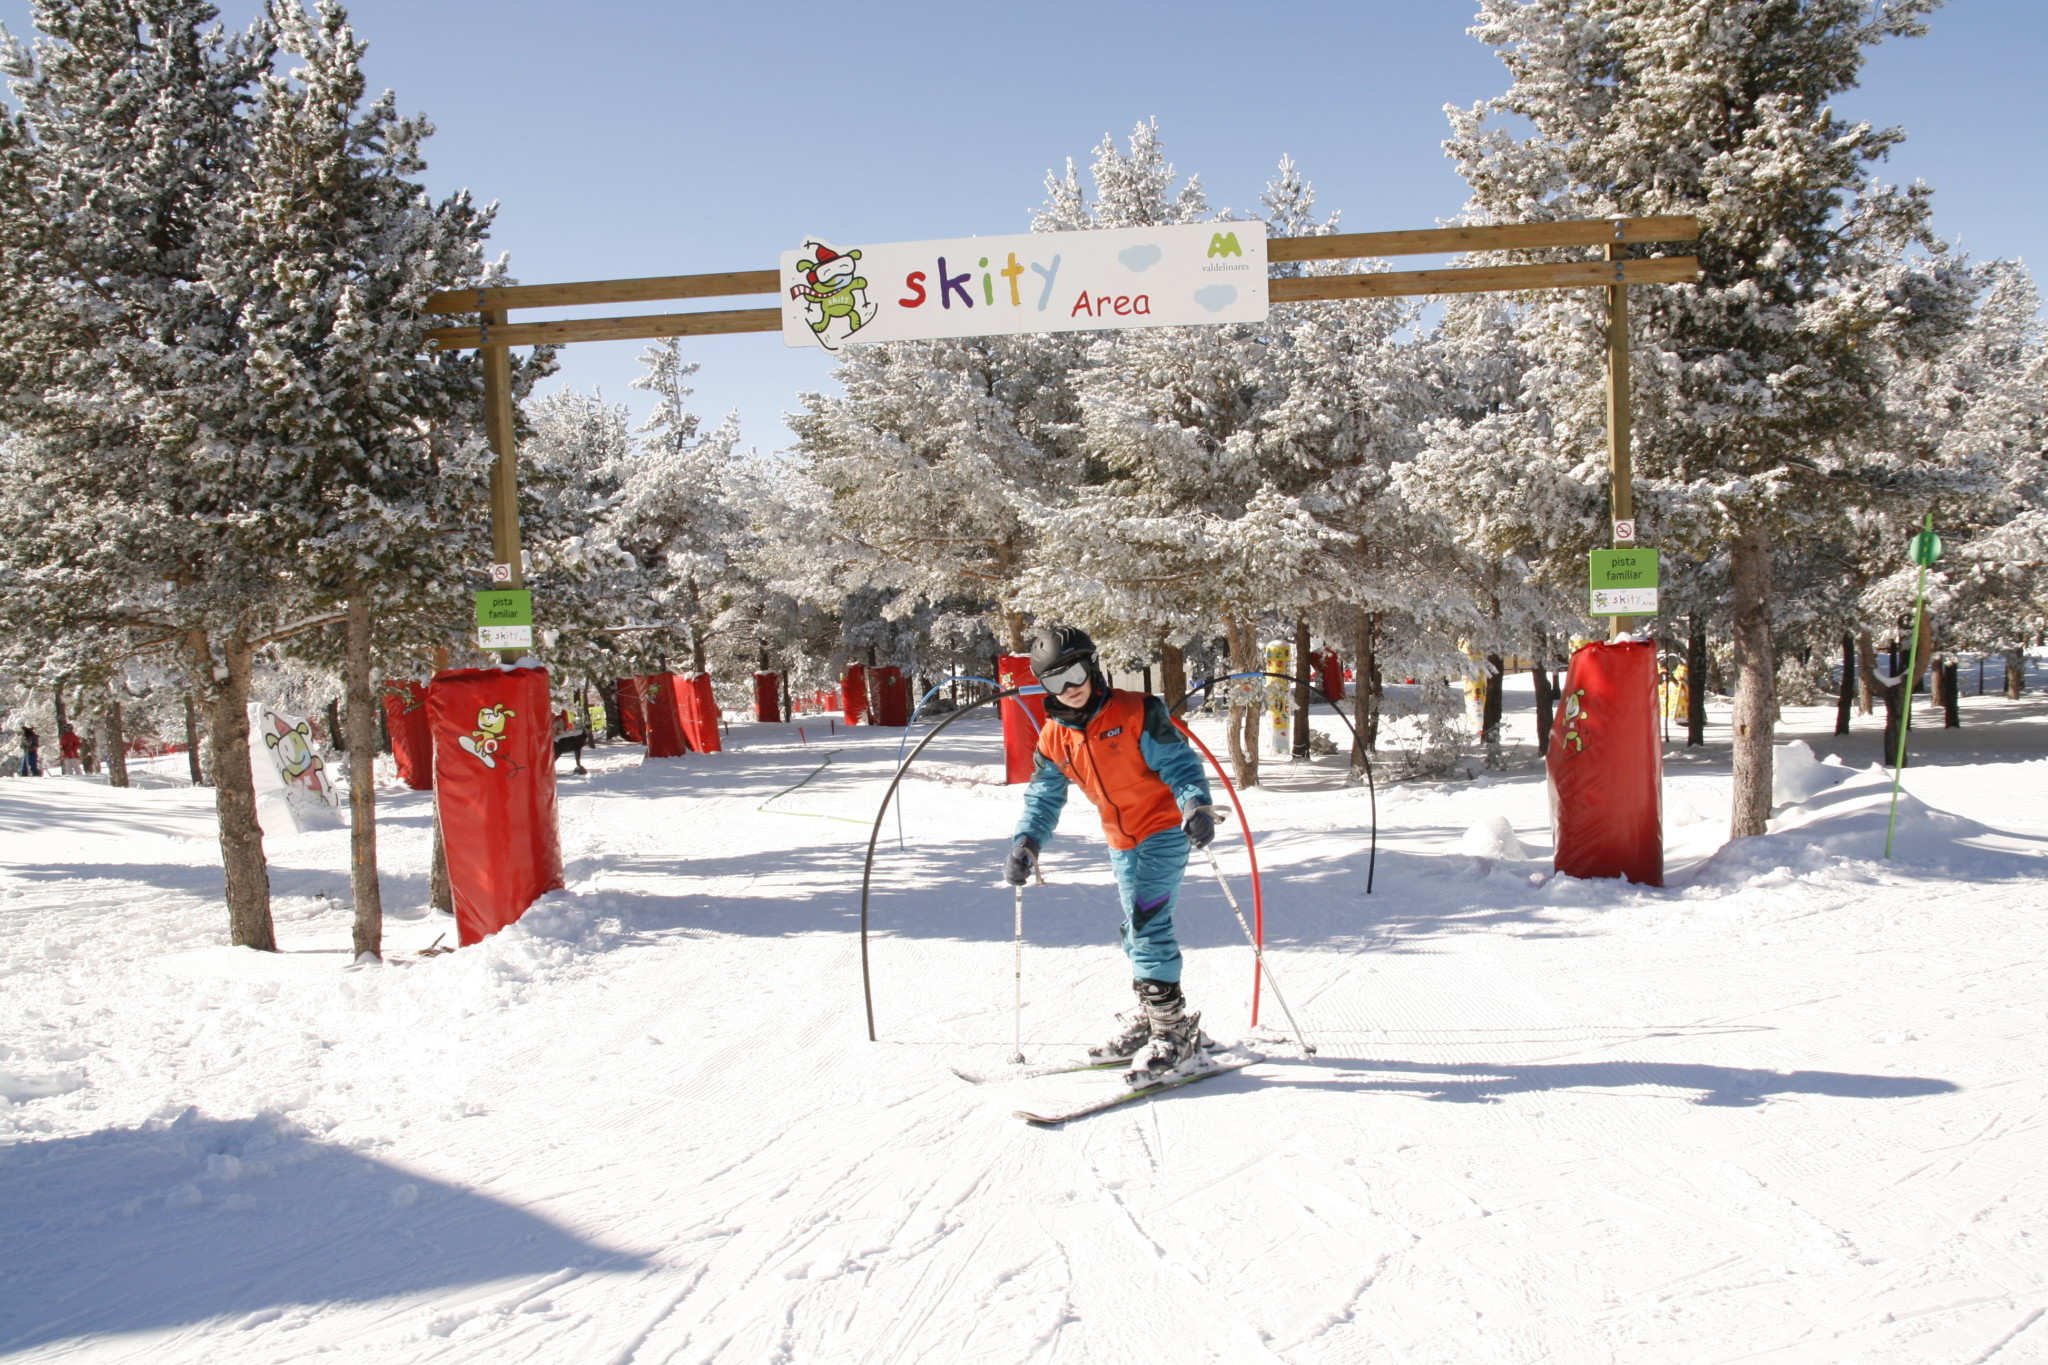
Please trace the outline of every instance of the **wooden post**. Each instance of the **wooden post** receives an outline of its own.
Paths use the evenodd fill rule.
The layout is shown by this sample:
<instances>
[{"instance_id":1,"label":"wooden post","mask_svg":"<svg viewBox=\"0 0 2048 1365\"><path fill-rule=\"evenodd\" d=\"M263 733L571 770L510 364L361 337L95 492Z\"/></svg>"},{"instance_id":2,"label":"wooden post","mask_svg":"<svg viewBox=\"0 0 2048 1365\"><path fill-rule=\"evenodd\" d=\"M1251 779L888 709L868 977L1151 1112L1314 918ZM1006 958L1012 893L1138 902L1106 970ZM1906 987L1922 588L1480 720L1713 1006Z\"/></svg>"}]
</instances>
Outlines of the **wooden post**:
<instances>
[{"instance_id":1,"label":"wooden post","mask_svg":"<svg viewBox=\"0 0 2048 1365\"><path fill-rule=\"evenodd\" d=\"M509 588L524 587L518 504L516 431L511 386L509 346L487 345L481 349L484 373L486 436L496 456L491 475L492 548L495 562L510 566ZM499 309L481 313L485 335L506 325L506 310ZM504 650L501 654L508 663L526 651Z\"/></svg>"},{"instance_id":2,"label":"wooden post","mask_svg":"<svg viewBox=\"0 0 2048 1365\"><path fill-rule=\"evenodd\" d=\"M1631 389L1629 365L1629 334L1627 284L1618 282L1607 287L1607 421L1610 467L1611 522L1633 520L1631 449ZM1610 640L1630 630L1634 618L1618 616L1610 618ZM1623 260L1624 244L1618 240L1606 244L1607 260L1618 264Z\"/></svg>"}]
</instances>

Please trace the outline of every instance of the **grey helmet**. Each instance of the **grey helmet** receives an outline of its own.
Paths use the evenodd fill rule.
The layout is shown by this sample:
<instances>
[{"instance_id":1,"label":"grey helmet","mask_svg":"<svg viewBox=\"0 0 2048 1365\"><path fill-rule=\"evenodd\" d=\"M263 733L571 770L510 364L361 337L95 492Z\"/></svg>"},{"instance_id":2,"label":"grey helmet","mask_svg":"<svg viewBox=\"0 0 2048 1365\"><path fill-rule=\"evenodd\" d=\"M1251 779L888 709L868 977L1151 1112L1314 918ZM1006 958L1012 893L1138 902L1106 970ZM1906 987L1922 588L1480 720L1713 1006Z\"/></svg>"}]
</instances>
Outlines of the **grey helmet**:
<instances>
[{"instance_id":1,"label":"grey helmet","mask_svg":"<svg viewBox=\"0 0 2048 1365\"><path fill-rule=\"evenodd\" d=\"M1040 627L1035 633L1030 648L1030 661L1034 675L1039 675L1075 660L1085 658L1092 663L1096 657L1096 648L1091 638L1079 628L1049 625Z\"/></svg>"}]
</instances>

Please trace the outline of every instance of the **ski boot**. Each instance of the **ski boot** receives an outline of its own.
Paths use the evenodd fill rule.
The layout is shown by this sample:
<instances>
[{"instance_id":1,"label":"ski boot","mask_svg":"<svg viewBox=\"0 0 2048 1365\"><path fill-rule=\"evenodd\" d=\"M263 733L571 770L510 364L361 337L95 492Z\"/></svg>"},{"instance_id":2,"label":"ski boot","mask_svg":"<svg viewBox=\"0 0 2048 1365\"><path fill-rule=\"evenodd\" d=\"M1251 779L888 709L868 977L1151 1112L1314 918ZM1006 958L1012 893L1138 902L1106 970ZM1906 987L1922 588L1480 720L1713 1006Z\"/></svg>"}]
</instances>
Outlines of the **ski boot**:
<instances>
[{"instance_id":1,"label":"ski boot","mask_svg":"<svg viewBox=\"0 0 2048 1365\"><path fill-rule=\"evenodd\" d=\"M1152 1024L1147 1013L1141 1009L1116 1015L1117 1031L1107 1042L1091 1046L1087 1055L1091 1061L1104 1063L1127 1060L1142 1051L1151 1037Z\"/></svg>"},{"instance_id":2,"label":"ski boot","mask_svg":"<svg viewBox=\"0 0 2048 1365\"><path fill-rule=\"evenodd\" d=\"M1135 1087L1151 1084L1179 1072L1195 1069L1191 1064L1205 1059L1204 1045L1209 1041L1200 1028L1200 1014L1186 1012L1184 996L1178 983L1145 979L1136 983L1150 1027L1149 1041L1143 1053L1134 1057L1135 1065L1124 1077L1126 1084Z\"/></svg>"}]
</instances>

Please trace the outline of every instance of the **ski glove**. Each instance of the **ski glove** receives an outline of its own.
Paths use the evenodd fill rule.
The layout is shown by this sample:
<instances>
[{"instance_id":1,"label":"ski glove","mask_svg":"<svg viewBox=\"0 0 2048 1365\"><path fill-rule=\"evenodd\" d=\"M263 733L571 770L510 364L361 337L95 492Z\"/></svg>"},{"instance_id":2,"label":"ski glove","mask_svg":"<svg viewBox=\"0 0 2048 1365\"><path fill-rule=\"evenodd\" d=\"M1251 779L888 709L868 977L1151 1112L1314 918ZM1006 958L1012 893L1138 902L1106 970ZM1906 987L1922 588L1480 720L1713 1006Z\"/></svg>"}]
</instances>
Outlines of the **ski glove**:
<instances>
[{"instance_id":1,"label":"ski glove","mask_svg":"<svg viewBox=\"0 0 2048 1365\"><path fill-rule=\"evenodd\" d=\"M1004 869L1004 880L1015 887L1025 885L1035 867L1040 847L1038 841L1028 835L1018 835L1007 857Z\"/></svg>"},{"instance_id":2,"label":"ski glove","mask_svg":"<svg viewBox=\"0 0 2048 1365\"><path fill-rule=\"evenodd\" d=\"M1198 808L1188 815L1183 827L1185 833L1191 845L1197 849L1206 848L1213 840L1215 833L1215 823L1210 811Z\"/></svg>"}]
</instances>

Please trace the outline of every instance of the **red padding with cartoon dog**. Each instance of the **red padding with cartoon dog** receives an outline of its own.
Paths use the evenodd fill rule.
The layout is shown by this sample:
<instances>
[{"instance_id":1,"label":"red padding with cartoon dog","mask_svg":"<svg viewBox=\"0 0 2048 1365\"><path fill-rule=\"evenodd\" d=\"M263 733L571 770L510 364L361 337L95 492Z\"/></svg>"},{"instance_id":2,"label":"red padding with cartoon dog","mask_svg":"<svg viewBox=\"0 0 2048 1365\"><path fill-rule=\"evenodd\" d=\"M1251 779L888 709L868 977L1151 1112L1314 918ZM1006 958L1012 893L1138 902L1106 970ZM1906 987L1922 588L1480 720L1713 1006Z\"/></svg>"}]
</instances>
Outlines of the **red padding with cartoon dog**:
<instances>
[{"instance_id":1,"label":"red padding with cartoon dog","mask_svg":"<svg viewBox=\"0 0 2048 1365\"><path fill-rule=\"evenodd\" d=\"M772 672L757 672L753 675L754 693L753 718L756 722L777 722L781 720L778 680L778 675Z\"/></svg>"},{"instance_id":2,"label":"red padding with cartoon dog","mask_svg":"<svg viewBox=\"0 0 2048 1365\"><path fill-rule=\"evenodd\" d=\"M909 687L898 665L872 667L868 671L871 710L874 725L903 727L909 725L910 713Z\"/></svg>"},{"instance_id":3,"label":"red padding with cartoon dog","mask_svg":"<svg viewBox=\"0 0 2048 1365\"><path fill-rule=\"evenodd\" d=\"M411 679L384 681L382 700L387 729L399 777L411 790L424 791L433 788L433 763L432 740L426 707L427 685Z\"/></svg>"},{"instance_id":4,"label":"red padding with cartoon dog","mask_svg":"<svg viewBox=\"0 0 2048 1365\"><path fill-rule=\"evenodd\" d=\"M869 702L866 667L859 664L851 664L842 676L839 692L844 704L843 717L849 726L872 723L869 716Z\"/></svg>"},{"instance_id":5,"label":"red padding with cartoon dog","mask_svg":"<svg viewBox=\"0 0 2048 1365\"><path fill-rule=\"evenodd\" d=\"M1584 646L1573 654L1552 731L1547 760L1557 871L1578 878L1623 878L1643 885L1663 885L1661 818L1661 751L1656 704L1657 660L1652 643L1595 643Z\"/></svg>"},{"instance_id":6,"label":"red padding with cartoon dog","mask_svg":"<svg viewBox=\"0 0 2048 1365\"><path fill-rule=\"evenodd\" d=\"M699 673L691 675L670 675L675 691L677 716L684 735L691 748L702 753L720 752L722 748L720 732L720 711L713 692L712 682L708 674Z\"/></svg>"},{"instance_id":7,"label":"red padding with cartoon dog","mask_svg":"<svg viewBox=\"0 0 2048 1365\"><path fill-rule=\"evenodd\" d=\"M998 704L1002 715L1006 778L1008 784L1028 782L1032 776L1039 731L1045 723L1043 694L1006 699ZM1002 688L1038 685L1027 655L1002 655L998 661L998 679Z\"/></svg>"},{"instance_id":8,"label":"red padding with cartoon dog","mask_svg":"<svg viewBox=\"0 0 2048 1365\"><path fill-rule=\"evenodd\" d=\"M433 677L427 707L434 743L436 793L460 944L471 945L516 921L541 894L564 887L556 808L550 693L547 671L537 668L450 670Z\"/></svg>"}]
</instances>

